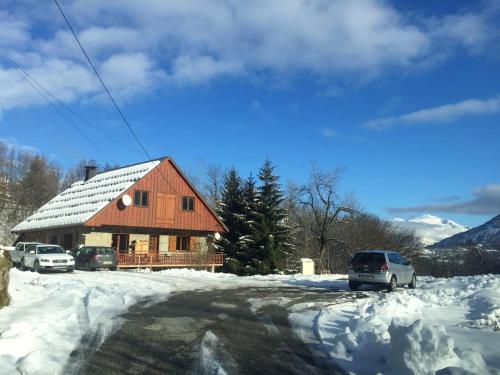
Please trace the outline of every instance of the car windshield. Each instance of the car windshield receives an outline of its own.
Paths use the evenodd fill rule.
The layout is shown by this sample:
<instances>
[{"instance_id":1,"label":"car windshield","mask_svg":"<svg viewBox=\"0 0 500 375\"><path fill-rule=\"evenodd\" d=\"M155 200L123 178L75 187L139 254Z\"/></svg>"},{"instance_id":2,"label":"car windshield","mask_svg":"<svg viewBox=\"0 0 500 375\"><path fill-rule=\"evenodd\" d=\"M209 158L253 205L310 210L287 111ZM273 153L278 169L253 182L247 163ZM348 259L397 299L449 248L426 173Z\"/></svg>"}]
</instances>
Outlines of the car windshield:
<instances>
[{"instance_id":1,"label":"car windshield","mask_svg":"<svg viewBox=\"0 0 500 375\"><path fill-rule=\"evenodd\" d=\"M57 246L45 246L43 247L38 247L37 250L38 254L58 254L65 253L65 252L61 247Z\"/></svg>"},{"instance_id":2,"label":"car windshield","mask_svg":"<svg viewBox=\"0 0 500 375\"><path fill-rule=\"evenodd\" d=\"M377 266L381 265L385 263L385 259L384 254L380 253L359 253L355 255L351 261L351 264L356 265L362 264L371 265L377 265Z\"/></svg>"}]
</instances>

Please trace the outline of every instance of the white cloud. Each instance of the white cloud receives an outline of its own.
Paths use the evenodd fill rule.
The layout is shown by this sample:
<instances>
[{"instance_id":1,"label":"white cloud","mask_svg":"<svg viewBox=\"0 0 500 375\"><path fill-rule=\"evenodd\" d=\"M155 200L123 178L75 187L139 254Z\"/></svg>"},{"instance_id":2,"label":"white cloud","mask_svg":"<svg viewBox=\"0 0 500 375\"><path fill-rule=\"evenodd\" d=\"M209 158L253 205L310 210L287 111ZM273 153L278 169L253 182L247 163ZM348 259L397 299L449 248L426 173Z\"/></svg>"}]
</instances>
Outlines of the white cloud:
<instances>
[{"instance_id":1,"label":"white cloud","mask_svg":"<svg viewBox=\"0 0 500 375\"><path fill-rule=\"evenodd\" d=\"M42 64L27 68L26 71L45 87L52 92L57 94L60 99L67 102L75 100L78 97L86 96L95 92L96 86L95 80L90 71L83 66L68 60L53 59L43 60ZM38 105L46 102L43 99L14 68L8 69L0 69L0 82L2 82L2 90L0 90L0 110L5 110L21 106Z\"/></svg>"},{"instance_id":2,"label":"white cloud","mask_svg":"<svg viewBox=\"0 0 500 375\"><path fill-rule=\"evenodd\" d=\"M9 46L25 43L30 40L30 36L27 30L27 26L25 22L18 20L9 13L5 11L0 10L0 29L2 32L2 36L0 39L0 46L4 47Z\"/></svg>"},{"instance_id":3,"label":"white cloud","mask_svg":"<svg viewBox=\"0 0 500 375\"><path fill-rule=\"evenodd\" d=\"M112 56L101 64L101 73L103 80L109 84L109 89L119 98L123 99L138 93L146 91L157 85L162 81L166 79L164 72L155 68L154 63L145 55L140 52L135 54L117 54Z\"/></svg>"},{"instance_id":4,"label":"white cloud","mask_svg":"<svg viewBox=\"0 0 500 375\"><path fill-rule=\"evenodd\" d=\"M233 75L242 73L242 66L237 61L221 60L217 60L209 56L191 56L183 55L176 58L174 62L170 77L172 81L178 84L190 83L191 84L197 84L205 82L215 77L225 75Z\"/></svg>"},{"instance_id":5,"label":"white cloud","mask_svg":"<svg viewBox=\"0 0 500 375\"><path fill-rule=\"evenodd\" d=\"M371 129L383 129L399 125L408 125L428 123L440 123L454 121L466 116L482 115L496 113L500 112L500 96L494 98L485 100L475 99L470 99L451 104L444 105L420 110L396 116L386 117L369 121L363 124L363 127Z\"/></svg>"},{"instance_id":6,"label":"white cloud","mask_svg":"<svg viewBox=\"0 0 500 375\"><path fill-rule=\"evenodd\" d=\"M410 70L434 60L441 50L448 56L461 49L477 52L486 51L496 38L496 10L486 6L475 11L427 17L399 11L386 0L369 0L358 2L342 0L267 0L245 1L219 0L150 1L146 4L132 0L72 0L62 4L78 34L92 57L99 71L104 70L115 86L131 97L155 89L158 82L164 85L204 84L220 77L244 77L252 81L287 82L308 75L325 87L324 94L341 95L342 80L364 81L395 70ZM58 60L69 67L68 73L78 65L84 69L88 67L55 7L42 3L20 0L0 12L1 46L9 48L9 54L25 57L23 67L30 69ZM76 100L87 97L89 80L80 82L85 88L74 87L71 96ZM132 74L124 74L120 77L109 70L110 64L121 73L125 70L117 65L118 57L132 70ZM14 95L9 101L11 109L17 99L24 106L28 101ZM4 64L0 73L9 69ZM96 84L95 93L101 89Z\"/></svg>"},{"instance_id":7,"label":"white cloud","mask_svg":"<svg viewBox=\"0 0 500 375\"><path fill-rule=\"evenodd\" d=\"M487 14L481 13L477 14L469 13L459 15L453 15L447 16L440 20L434 20L431 30L432 36L441 41L441 46L447 42L457 45L461 45L467 48L472 52L478 52L487 45L491 37L491 33L489 25L485 18Z\"/></svg>"},{"instance_id":8,"label":"white cloud","mask_svg":"<svg viewBox=\"0 0 500 375\"><path fill-rule=\"evenodd\" d=\"M423 205L408 207L389 208L387 212L396 213L413 213L420 212L443 213L469 214L472 215L497 215L500 211L500 184L490 184L492 185L481 186L476 188L472 191L474 198L469 200L460 200L453 203Z\"/></svg>"},{"instance_id":9,"label":"white cloud","mask_svg":"<svg viewBox=\"0 0 500 375\"><path fill-rule=\"evenodd\" d=\"M22 67L25 71L44 87L61 100L67 103L79 100L92 99L103 94L102 89L93 73L84 65L69 59L49 58L44 59L39 56L27 55L19 54L19 61L31 60L31 67ZM164 73L156 68L146 55L138 54L120 54L112 55L100 65L101 75L116 98L123 100L139 93L147 92L161 82L166 79ZM45 105L46 101L23 77L15 68L0 68L0 82L2 82L2 90L0 90L0 112L17 107L24 107L32 105Z\"/></svg>"},{"instance_id":10,"label":"white cloud","mask_svg":"<svg viewBox=\"0 0 500 375\"><path fill-rule=\"evenodd\" d=\"M393 226L402 230L414 232L417 237L419 237L423 244L430 245L458 233L468 230L467 227L452 221L431 215L424 215L407 220L400 218L395 218L390 221Z\"/></svg>"},{"instance_id":11,"label":"white cloud","mask_svg":"<svg viewBox=\"0 0 500 375\"><path fill-rule=\"evenodd\" d=\"M141 36L139 30L123 27L105 27L91 26L79 32L78 36L88 53L95 58L102 55L106 56L125 51L130 53L144 49L147 43ZM35 39L34 43L37 49L42 53L48 56L70 58L77 58L81 56L81 52L72 34L66 30L58 30L52 39Z\"/></svg>"}]
</instances>

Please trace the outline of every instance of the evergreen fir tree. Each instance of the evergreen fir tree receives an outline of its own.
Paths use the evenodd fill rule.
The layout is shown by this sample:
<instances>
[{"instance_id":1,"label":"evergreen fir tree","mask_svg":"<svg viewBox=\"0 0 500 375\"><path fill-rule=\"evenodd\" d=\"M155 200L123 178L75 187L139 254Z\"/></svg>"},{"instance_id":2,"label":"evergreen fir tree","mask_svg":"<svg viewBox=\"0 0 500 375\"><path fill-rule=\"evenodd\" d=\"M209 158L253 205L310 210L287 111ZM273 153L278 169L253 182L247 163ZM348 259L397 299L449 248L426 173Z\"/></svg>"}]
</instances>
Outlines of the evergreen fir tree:
<instances>
[{"instance_id":1,"label":"evergreen fir tree","mask_svg":"<svg viewBox=\"0 0 500 375\"><path fill-rule=\"evenodd\" d=\"M257 212L258 198L256 188L256 180L251 174L243 185L243 197L245 205L245 215L247 227L246 226L247 234L241 238L241 246L244 258L241 262L245 264L244 274L248 275L252 275L259 272L259 259L255 260L258 255L258 245L255 234L256 230L255 228L259 217Z\"/></svg>"},{"instance_id":2,"label":"evergreen fir tree","mask_svg":"<svg viewBox=\"0 0 500 375\"><path fill-rule=\"evenodd\" d=\"M257 194L256 215L257 221L254 227L254 231L255 241L258 248L256 258L259 262L258 267L260 273L269 273L284 268L284 259L290 247L287 243L287 239L289 230L285 223L287 216L287 212L284 208L284 195L279 183L279 177L274 174L274 167L269 159L267 159L259 172L258 177L261 183L257 190Z\"/></svg>"},{"instance_id":3,"label":"evergreen fir tree","mask_svg":"<svg viewBox=\"0 0 500 375\"><path fill-rule=\"evenodd\" d=\"M228 232L223 234L221 240L216 244L224 251L224 266L223 270L228 272L241 274L241 269L245 266L241 263L242 257L242 239L248 232L248 227L245 215L245 202L243 196L242 183L241 178L233 167L226 176L222 193L220 204L218 205L217 212L222 220L228 228Z\"/></svg>"}]
</instances>

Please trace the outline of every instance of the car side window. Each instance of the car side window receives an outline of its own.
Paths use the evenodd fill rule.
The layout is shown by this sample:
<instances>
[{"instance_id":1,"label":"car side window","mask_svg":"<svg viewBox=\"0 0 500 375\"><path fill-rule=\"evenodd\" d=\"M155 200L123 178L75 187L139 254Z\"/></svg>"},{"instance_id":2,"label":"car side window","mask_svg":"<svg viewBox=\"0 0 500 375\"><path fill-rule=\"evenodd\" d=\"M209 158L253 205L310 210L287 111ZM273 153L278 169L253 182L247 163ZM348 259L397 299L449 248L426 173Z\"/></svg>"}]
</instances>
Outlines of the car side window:
<instances>
[{"instance_id":1,"label":"car side window","mask_svg":"<svg viewBox=\"0 0 500 375\"><path fill-rule=\"evenodd\" d=\"M17 244L16 247L16 249L14 250L19 251L23 251L21 249L21 245L23 244Z\"/></svg>"},{"instance_id":2,"label":"car side window","mask_svg":"<svg viewBox=\"0 0 500 375\"><path fill-rule=\"evenodd\" d=\"M399 261L396 255L397 254L391 253L389 253L388 256L390 263L395 264L399 264Z\"/></svg>"},{"instance_id":3,"label":"car side window","mask_svg":"<svg viewBox=\"0 0 500 375\"><path fill-rule=\"evenodd\" d=\"M409 264L410 263L407 259L402 256L398 254L398 257L400 264L405 265Z\"/></svg>"}]
</instances>

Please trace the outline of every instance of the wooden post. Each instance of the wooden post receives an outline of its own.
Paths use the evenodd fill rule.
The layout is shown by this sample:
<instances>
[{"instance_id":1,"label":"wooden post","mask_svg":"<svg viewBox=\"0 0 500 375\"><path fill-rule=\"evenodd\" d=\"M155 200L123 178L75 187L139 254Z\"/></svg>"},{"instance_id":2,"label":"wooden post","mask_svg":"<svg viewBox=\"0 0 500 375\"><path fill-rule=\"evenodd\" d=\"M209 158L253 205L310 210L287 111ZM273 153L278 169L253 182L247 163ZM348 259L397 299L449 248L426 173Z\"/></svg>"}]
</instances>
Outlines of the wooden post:
<instances>
[{"instance_id":1,"label":"wooden post","mask_svg":"<svg viewBox=\"0 0 500 375\"><path fill-rule=\"evenodd\" d=\"M211 267L211 272L214 273L215 273L215 267L213 264Z\"/></svg>"}]
</instances>

